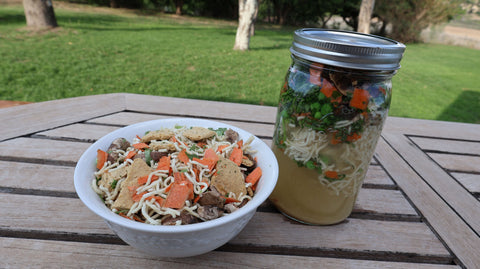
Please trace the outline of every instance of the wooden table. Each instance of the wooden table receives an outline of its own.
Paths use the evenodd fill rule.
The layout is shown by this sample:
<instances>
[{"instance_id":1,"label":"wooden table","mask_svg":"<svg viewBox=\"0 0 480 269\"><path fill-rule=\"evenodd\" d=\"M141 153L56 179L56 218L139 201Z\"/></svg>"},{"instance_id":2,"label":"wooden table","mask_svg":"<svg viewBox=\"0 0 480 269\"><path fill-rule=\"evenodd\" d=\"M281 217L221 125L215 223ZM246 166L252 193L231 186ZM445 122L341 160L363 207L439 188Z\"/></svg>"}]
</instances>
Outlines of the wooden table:
<instances>
[{"instance_id":1,"label":"wooden table","mask_svg":"<svg viewBox=\"0 0 480 269\"><path fill-rule=\"evenodd\" d=\"M245 268L250 267L279 268L480 268L480 125L410 119L389 117L353 213L346 221L338 225L321 227L298 224L284 217L267 202L258 211L246 228L229 243L210 253L196 257L180 259L153 259L134 250L112 233L102 219L89 211L76 196L73 184L74 165L82 153L93 141L120 127L142 121L179 116L206 118L224 122L246 129L271 144L276 108L272 107L128 94L107 94L24 105L0 110L0 258L0 267L17 268L86 267L90 268L141 267L183 268L190 265L203 268Z\"/></svg>"}]
</instances>

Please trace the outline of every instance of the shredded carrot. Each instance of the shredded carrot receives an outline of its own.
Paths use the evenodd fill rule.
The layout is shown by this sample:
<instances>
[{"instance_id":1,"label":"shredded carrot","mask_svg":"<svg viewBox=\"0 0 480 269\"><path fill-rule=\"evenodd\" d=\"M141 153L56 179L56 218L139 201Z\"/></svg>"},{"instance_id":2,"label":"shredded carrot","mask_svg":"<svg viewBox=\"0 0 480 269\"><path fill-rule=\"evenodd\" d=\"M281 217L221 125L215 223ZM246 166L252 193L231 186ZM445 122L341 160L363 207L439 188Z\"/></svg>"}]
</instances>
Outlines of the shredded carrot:
<instances>
[{"instance_id":1,"label":"shredded carrot","mask_svg":"<svg viewBox=\"0 0 480 269\"><path fill-rule=\"evenodd\" d=\"M337 179L338 177L338 173L335 171L326 171L325 173L325 177L333 179Z\"/></svg>"},{"instance_id":2,"label":"shredded carrot","mask_svg":"<svg viewBox=\"0 0 480 269\"><path fill-rule=\"evenodd\" d=\"M239 148L233 148L231 153L229 159L239 166L241 165L243 155L243 151Z\"/></svg>"},{"instance_id":3,"label":"shredded carrot","mask_svg":"<svg viewBox=\"0 0 480 269\"><path fill-rule=\"evenodd\" d=\"M241 150L243 146L243 140L239 140L237 143L238 146Z\"/></svg>"},{"instance_id":4,"label":"shredded carrot","mask_svg":"<svg viewBox=\"0 0 480 269\"><path fill-rule=\"evenodd\" d=\"M261 177L262 175L262 169L258 166L246 177L245 181L246 183L250 183L252 186L256 184Z\"/></svg>"},{"instance_id":5,"label":"shredded carrot","mask_svg":"<svg viewBox=\"0 0 480 269\"><path fill-rule=\"evenodd\" d=\"M220 145L219 147L218 145L217 151L221 153L227 146L228 148L228 145Z\"/></svg>"},{"instance_id":6,"label":"shredded carrot","mask_svg":"<svg viewBox=\"0 0 480 269\"><path fill-rule=\"evenodd\" d=\"M331 140L331 144L334 145L341 143L342 141L340 137L337 137L334 135Z\"/></svg>"},{"instance_id":7,"label":"shredded carrot","mask_svg":"<svg viewBox=\"0 0 480 269\"><path fill-rule=\"evenodd\" d=\"M178 155L178 159L184 163L187 164L191 161L190 160L186 153L186 149L183 149Z\"/></svg>"},{"instance_id":8,"label":"shredded carrot","mask_svg":"<svg viewBox=\"0 0 480 269\"><path fill-rule=\"evenodd\" d=\"M354 133L348 136L347 137L347 141L350 142L354 142L361 138L361 135L357 133Z\"/></svg>"},{"instance_id":9,"label":"shredded carrot","mask_svg":"<svg viewBox=\"0 0 480 269\"><path fill-rule=\"evenodd\" d=\"M198 147L202 148L203 147L207 145L207 143L203 141L200 141L196 143Z\"/></svg>"},{"instance_id":10,"label":"shredded carrot","mask_svg":"<svg viewBox=\"0 0 480 269\"><path fill-rule=\"evenodd\" d=\"M135 149L142 150L149 147L146 143L137 143L132 145Z\"/></svg>"},{"instance_id":11,"label":"shredded carrot","mask_svg":"<svg viewBox=\"0 0 480 269\"><path fill-rule=\"evenodd\" d=\"M195 196L195 199L193 201L194 204L198 202L201 197L199 194L196 198Z\"/></svg>"},{"instance_id":12,"label":"shredded carrot","mask_svg":"<svg viewBox=\"0 0 480 269\"><path fill-rule=\"evenodd\" d=\"M102 150L98 149L97 152L97 168L98 170L102 169L104 165L107 161L108 157L108 153Z\"/></svg>"},{"instance_id":13,"label":"shredded carrot","mask_svg":"<svg viewBox=\"0 0 480 269\"><path fill-rule=\"evenodd\" d=\"M354 107L359 109L364 110L367 108L369 99L369 95L368 91L363 89L357 88L355 88L353 94L352 98L350 101L350 107Z\"/></svg>"},{"instance_id":14,"label":"shredded carrot","mask_svg":"<svg viewBox=\"0 0 480 269\"><path fill-rule=\"evenodd\" d=\"M193 184L187 179L186 179L184 173L177 172L173 174L175 179L172 185L173 185L165 201L164 206L165 207L177 209L182 208L184 205L186 200L193 199L194 194L193 191Z\"/></svg>"},{"instance_id":15,"label":"shredded carrot","mask_svg":"<svg viewBox=\"0 0 480 269\"><path fill-rule=\"evenodd\" d=\"M141 136L140 138L137 134L136 137L140 140L141 140Z\"/></svg>"},{"instance_id":16,"label":"shredded carrot","mask_svg":"<svg viewBox=\"0 0 480 269\"><path fill-rule=\"evenodd\" d=\"M133 159L133 158L137 153L135 151L131 151L129 152L128 152L125 158L125 160L129 159Z\"/></svg>"}]
</instances>

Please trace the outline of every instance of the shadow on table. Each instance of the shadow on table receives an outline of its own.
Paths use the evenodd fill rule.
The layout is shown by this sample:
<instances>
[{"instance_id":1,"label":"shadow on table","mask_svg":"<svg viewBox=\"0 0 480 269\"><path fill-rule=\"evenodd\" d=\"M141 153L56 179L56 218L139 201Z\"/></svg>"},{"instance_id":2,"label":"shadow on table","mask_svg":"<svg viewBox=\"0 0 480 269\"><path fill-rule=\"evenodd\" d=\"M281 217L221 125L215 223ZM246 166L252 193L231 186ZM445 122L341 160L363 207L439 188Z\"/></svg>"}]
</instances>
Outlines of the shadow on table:
<instances>
[{"instance_id":1,"label":"shadow on table","mask_svg":"<svg viewBox=\"0 0 480 269\"><path fill-rule=\"evenodd\" d=\"M461 93L437 118L437 120L449 121L464 122L480 124L480 92L470 90L466 90Z\"/></svg>"}]
</instances>

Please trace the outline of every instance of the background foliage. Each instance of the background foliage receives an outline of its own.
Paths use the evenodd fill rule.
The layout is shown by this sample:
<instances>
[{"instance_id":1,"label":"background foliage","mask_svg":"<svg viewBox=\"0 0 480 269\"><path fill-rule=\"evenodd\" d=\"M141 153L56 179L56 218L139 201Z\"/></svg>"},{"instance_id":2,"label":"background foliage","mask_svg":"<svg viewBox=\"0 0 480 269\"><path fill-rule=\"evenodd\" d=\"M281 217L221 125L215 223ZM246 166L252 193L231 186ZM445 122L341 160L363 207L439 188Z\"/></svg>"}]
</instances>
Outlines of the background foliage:
<instances>
[{"instance_id":1,"label":"background foliage","mask_svg":"<svg viewBox=\"0 0 480 269\"><path fill-rule=\"evenodd\" d=\"M234 21L163 14L152 16L138 15L137 11L79 7L72 9L55 8L56 16L61 27L53 31L35 33L24 30L25 20L22 7L0 7L0 99L36 102L77 96L118 92L125 92L276 106L281 85L291 60L289 51L294 27L259 24L251 41L251 49L247 52L232 51L237 27ZM480 71L480 50L450 46L423 44L408 44L401 68L393 80L393 97L390 115L395 116L480 123L480 88L478 82Z\"/></svg>"}]
</instances>

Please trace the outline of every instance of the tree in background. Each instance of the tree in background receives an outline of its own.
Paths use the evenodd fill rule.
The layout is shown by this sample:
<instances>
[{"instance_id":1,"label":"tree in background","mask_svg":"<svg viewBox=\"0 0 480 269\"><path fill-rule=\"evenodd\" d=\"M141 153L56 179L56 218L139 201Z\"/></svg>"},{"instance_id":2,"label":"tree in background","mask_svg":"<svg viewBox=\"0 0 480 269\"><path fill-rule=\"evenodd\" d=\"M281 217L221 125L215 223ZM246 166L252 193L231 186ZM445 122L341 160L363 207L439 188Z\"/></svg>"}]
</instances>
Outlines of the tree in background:
<instances>
[{"instance_id":1,"label":"tree in background","mask_svg":"<svg viewBox=\"0 0 480 269\"><path fill-rule=\"evenodd\" d=\"M54 12L53 5L51 0L23 0L24 11L26 19L26 23L28 27L35 28L52 28L58 26Z\"/></svg>"},{"instance_id":2,"label":"tree in background","mask_svg":"<svg viewBox=\"0 0 480 269\"><path fill-rule=\"evenodd\" d=\"M460 4L465 1L457 0L418 0L414 1L406 0L377 0L374 13L383 23L384 27L379 34L405 43L416 42L420 41L420 37L421 31L432 25L433 25L451 20L455 15L460 14L461 10ZM385 27L391 24L391 30L387 32Z\"/></svg>"},{"instance_id":3,"label":"tree in background","mask_svg":"<svg viewBox=\"0 0 480 269\"><path fill-rule=\"evenodd\" d=\"M357 31L361 33L369 34L370 32L370 25L373 11L375 2L375 0L362 0L360 8L358 22L358 26Z\"/></svg>"},{"instance_id":4,"label":"tree in background","mask_svg":"<svg viewBox=\"0 0 480 269\"><path fill-rule=\"evenodd\" d=\"M239 0L239 21L235 40L235 44L233 48L235 50L239 50L244 51L249 49L249 44L252 31L251 27L253 27L257 12L258 8L258 0Z\"/></svg>"}]
</instances>

